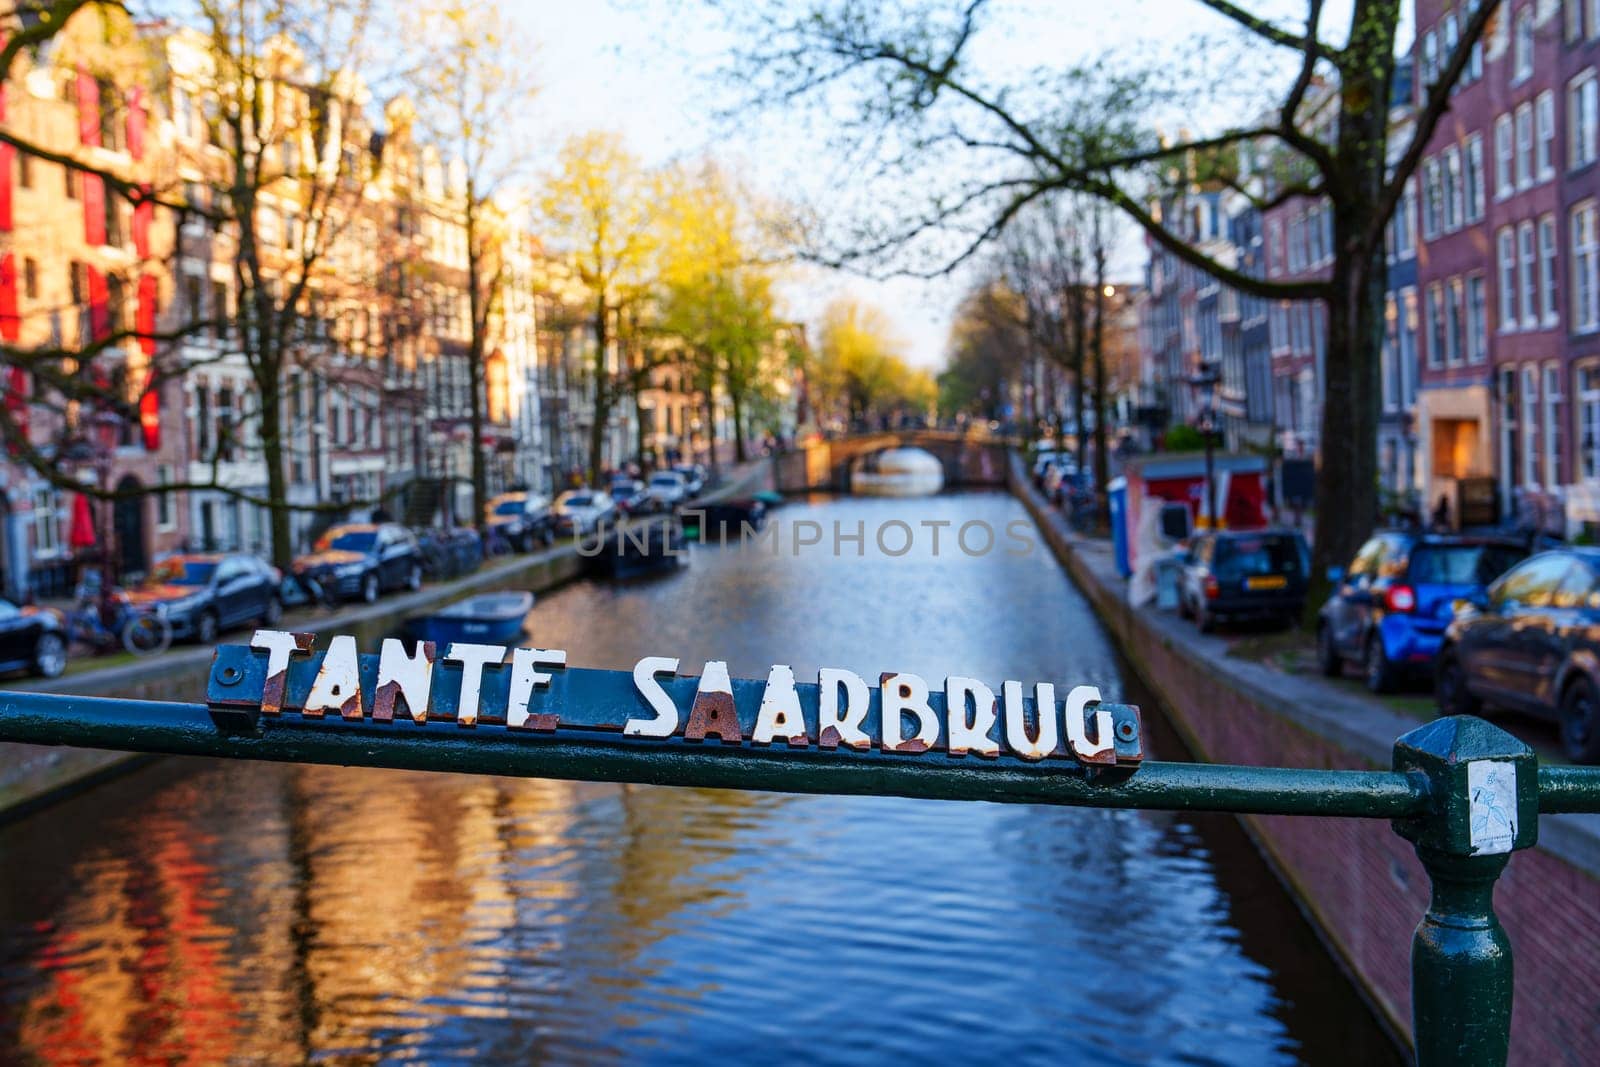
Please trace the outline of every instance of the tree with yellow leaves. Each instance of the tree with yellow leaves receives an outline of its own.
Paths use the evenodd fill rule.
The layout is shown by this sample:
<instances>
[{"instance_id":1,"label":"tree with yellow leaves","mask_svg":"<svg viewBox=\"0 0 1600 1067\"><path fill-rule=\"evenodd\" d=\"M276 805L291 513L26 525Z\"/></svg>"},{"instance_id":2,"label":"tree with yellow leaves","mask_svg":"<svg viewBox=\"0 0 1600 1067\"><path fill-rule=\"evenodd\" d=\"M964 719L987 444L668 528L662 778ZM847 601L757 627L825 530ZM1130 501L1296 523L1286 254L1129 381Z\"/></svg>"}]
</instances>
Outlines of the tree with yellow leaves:
<instances>
[{"instance_id":1,"label":"tree with yellow leaves","mask_svg":"<svg viewBox=\"0 0 1600 1067\"><path fill-rule=\"evenodd\" d=\"M605 432L614 409L636 383L644 368L636 362L624 368L621 360L612 360L615 321L624 307L636 303L645 291L652 253L657 244L656 223L658 181L627 148L619 135L607 132L592 132L571 137L562 148L556 170L548 176L540 205L550 228L551 244L566 255L591 297L594 340L592 375L594 415L590 431L590 476L597 484L603 468Z\"/></svg>"},{"instance_id":2,"label":"tree with yellow leaves","mask_svg":"<svg viewBox=\"0 0 1600 1067\"><path fill-rule=\"evenodd\" d=\"M842 410L851 428L869 428L874 419L881 422L899 413L926 413L937 398L937 386L928 371L910 366L903 356L903 342L897 337L882 310L846 296L832 302L824 312L816 354L806 373L818 413L831 413L835 418Z\"/></svg>"}]
</instances>

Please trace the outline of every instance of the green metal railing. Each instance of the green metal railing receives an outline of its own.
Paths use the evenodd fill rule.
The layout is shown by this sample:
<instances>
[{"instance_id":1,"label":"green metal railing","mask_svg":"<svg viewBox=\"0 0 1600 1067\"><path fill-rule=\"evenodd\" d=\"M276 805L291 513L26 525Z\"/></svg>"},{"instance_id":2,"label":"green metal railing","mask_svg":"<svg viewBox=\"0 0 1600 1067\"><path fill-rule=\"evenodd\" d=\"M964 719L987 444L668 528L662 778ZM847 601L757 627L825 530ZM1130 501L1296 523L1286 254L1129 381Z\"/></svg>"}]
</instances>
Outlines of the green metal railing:
<instances>
[{"instance_id":1,"label":"green metal railing","mask_svg":"<svg viewBox=\"0 0 1600 1067\"><path fill-rule=\"evenodd\" d=\"M1512 948L1491 907L1493 887L1513 852L1535 845L1540 813L1600 812L1600 769L1539 767L1534 751L1506 732L1476 717L1442 718L1398 739L1391 772L1267 768L1143 761L1137 709L1115 707L1118 762L1095 765L1076 762L1066 744L1051 758L1030 762L1002 751L992 758L948 753L946 728L926 751L894 752L829 743L818 729L821 694L817 685L796 685L806 740L756 745L751 740L764 694L762 682L733 681L729 689L738 736L690 739L701 699L695 678L663 677L662 692L692 723L662 738L631 736L621 728L629 719L652 714L633 673L553 668L523 705L538 713L514 728L506 726L513 671L492 666L481 671L481 695L469 729L463 723L461 691L468 667L443 657L433 666L427 706L414 713L390 691L385 706L377 656L360 656L360 689L341 712L302 714L325 654L312 651L269 678L264 654L243 645L218 648L205 703L176 704L0 691L0 741L184 755L595 781L1127 808L1388 819L1413 845L1432 882L1432 900L1415 933L1412 956L1413 1035L1419 1064L1501 1064L1508 1056L1512 997ZM883 693L871 688L863 730L880 732ZM934 692L927 702L942 724L948 722L942 696Z\"/></svg>"}]
</instances>

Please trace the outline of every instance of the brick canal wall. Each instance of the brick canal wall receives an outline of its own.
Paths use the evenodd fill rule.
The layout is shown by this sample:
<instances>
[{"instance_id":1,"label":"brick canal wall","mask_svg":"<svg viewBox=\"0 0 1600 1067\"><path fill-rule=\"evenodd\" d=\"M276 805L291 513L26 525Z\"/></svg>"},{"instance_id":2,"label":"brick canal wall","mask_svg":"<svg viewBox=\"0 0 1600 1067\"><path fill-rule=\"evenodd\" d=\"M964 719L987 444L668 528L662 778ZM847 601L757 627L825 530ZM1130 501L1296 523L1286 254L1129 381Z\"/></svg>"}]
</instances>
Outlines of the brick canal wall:
<instances>
[{"instance_id":1,"label":"brick canal wall","mask_svg":"<svg viewBox=\"0 0 1600 1067\"><path fill-rule=\"evenodd\" d=\"M382 639L395 633L407 617L429 613L471 594L516 588L541 593L582 575L586 562L570 542L540 553L490 561L471 575L425 587L416 593L392 594L373 605L287 618L284 625L300 632L354 634L361 649L374 650ZM211 647L180 645L157 657L108 668L70 673L52 681L30 679L0 682L0 687L67 694L167 701L203 700L213 652ZM127 753L0 743L0 817L25 811L70 789L81 787L149 758ZM773 477L769 461L759 459L731 474L727 487L706 495L706 502L746 494L768 487ZM231 642L247 640L248 631L238 631L223 638Z\"/></svg>"},{"instance_id":2,"label":"brick canal wall","mask_svg":"<svg viewBox=\"0 0 1600 1067\"><path fill-rule=\"evenodd\" d=\"M1155 693L1197 759L1222 763L1350 769L1388 768L1392 741L1418 723L1318 680L1290 677L1256 663L1228 658L1221 640L1201 638L1192 626L1150 609L1131 608L1106 546L1076 537L1033 488L1018 459L1012 458L1012 488L1033 516L1050 548L1091 603L1126 659ZM1592 816L1544 816L1539 847L1517 854L1498 883L1495 908L1511 939L1515 963L1512 1063L1592 1065L1600 1060L1600 821ZM1245 826L1328 943L1397 1032L1410 1039L1410 938L1428 903L1429 882L1411 848L1383 821L1302 817L1244 816Z\"/></svg>"}]
</instances>

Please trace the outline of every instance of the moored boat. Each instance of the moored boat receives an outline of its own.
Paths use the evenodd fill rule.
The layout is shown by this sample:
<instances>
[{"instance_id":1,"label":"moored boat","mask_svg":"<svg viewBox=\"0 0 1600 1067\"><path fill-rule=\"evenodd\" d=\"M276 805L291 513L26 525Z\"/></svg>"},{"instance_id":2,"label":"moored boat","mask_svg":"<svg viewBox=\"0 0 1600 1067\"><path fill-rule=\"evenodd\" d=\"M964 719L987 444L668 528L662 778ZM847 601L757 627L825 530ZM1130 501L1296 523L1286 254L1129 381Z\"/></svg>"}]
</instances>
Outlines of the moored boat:
<instances>
[{"instance_id":1,"label":"moored boat","mask_svg":"<svg viewBox=\"0 0 1600 1067\"><path fill-rule=\"evenodd\" d=\"M534 605L534 594L524 591L500 591L471 596L430 614L408 618L405 624L406 634L414 639L432 641L442 647L451 642L464 642L511 645L517 643L522 633L526 617Z\"/></svg>"},{"instance_id":2,"label":"moored boat","mask_svg":"<svg viewBox=\"0 0 1600 1067\"><path fill-rule=\"evenodd\" d=\"M683 528L677 521L669 520L635 523L625 528L612 528L601 542L592 544L584 549L593 569L615 578L625 578L674 570L687 559Z\"/></svg>"}]
</instances>

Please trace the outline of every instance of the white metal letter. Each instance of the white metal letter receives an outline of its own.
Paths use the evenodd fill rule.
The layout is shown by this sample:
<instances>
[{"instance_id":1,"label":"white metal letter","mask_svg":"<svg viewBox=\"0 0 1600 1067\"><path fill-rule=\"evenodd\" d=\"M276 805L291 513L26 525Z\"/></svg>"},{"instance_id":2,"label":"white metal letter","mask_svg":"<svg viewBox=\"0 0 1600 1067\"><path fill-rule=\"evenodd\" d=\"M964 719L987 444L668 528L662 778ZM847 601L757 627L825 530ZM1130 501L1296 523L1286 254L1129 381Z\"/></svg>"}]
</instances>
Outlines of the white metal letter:
<instances>
[{"instance_id":1,"label":"white metal letter","mask_svg":"<svg viewBox=\"0 0 1600 1067\"><path fill-rule=\"evenodd\" d=\"M302 713L308 716L321 716L331 708L347 718L361 718L363 713L359 674L359 658L355 637L348 635L340 635L332 638Z\"/></svg>"},{"instance_id":2,"label":"white metal letter","mask_svg":"<svg viewBox=\"0 0 1600 1067\"><path fill-rule=\"evenodd\" d=\"M918 675L905 673L887 675L882 682L882 698L881 747L883 751L913 754L924 752L932 748L938 737L938 722L928 702L929 690L926 682ZM917 733L908 739L902 735L904 713L914 714L920 723Z\"/></svg>"},{"instance_id":3,"label":"white metal letter","mask_svg":"<svg viewBox=\"0 0 1600 1067\"><path fill-rule=\"evenodd\" d=\"M482 672L486 666L498 666L503 663L507 649L503 646L494 646L471 643L452 642L443 658L448 662L460 663L463 668L457 715L458 725L468 727L475 726L479 710Z\"/></svg>"},{"instance_id":4,"label":"white metal letter","mask_svg":"<svg viewBox=\"0 0 1600 1067\"><path fill-rule=\"evenodd\" d=\"M656 677L659 673L675 677L679 663L678 659L669 657L646 657L636 664L633 673L636 689L655 714L653 719L628 718L624 726L624 735L648 737L670 737L678 727L679 711Z\"/></svg>"},{"instance_id":5,"label":"white metal letter","mask_svg":"<svg viewBox=\"0 0 1600 1067\"><path fill-rule=\"evenodd\" d=\"M792 668L784 665L774 665L769 672L756 722L751 739L752 743L762 745L770 744L775 737L783 737L791 747L806 747L809 742Z\"/></svg>"},{"instance_id":6,"label":"white metal letter","mask_svg":"<svg viewBox=\"0 0 1600 1067\"><path fill-rule=\"evenodd\" d=\"M859 675L847 670L828 668L819 670L819 746L823 748L836 748L840 743L858 750L871 749L871 738L861 727L870 707L870 689ZM841 690L846 698L841 714L840 699Z\"/></svg>"},{"instance_id":7,"label":"white metal letter","mask_svg":"<svg viewBox=\"0 0 1600 1067\"><path fill-rule=\"evenodd\" d=\"M1037 683L1035 689L1037 729L1036 736L1029 738L1021 682L1007 680L1003 684L1003 699L1005 707L1005 734L1007 743L1021 759L1038 760L1049 756L1057 747L1059 735L1057 722L1054 685L1050 683Z\"/></svg>"},{"instance_id":8,"label":"white metal letter","mask_svg":"<svg viewBox=\"0 0 1600 1067\"><path fill-rule=\"evenodd\" d=\"M549 683L553 676L537 669L541 666L566 667L566 653L562 650L528 649L519 647L512 650L512 668L507 709L507 727L514 729L529 729L528 708L535 688Z\"/></svg>"},{"instance_id":9,"label":"white metal letter","mask_svg":"<svg viewBox=\"0 0 1600 1067\"><path fill-rule=\"evenodd\" d=\"M968 677L950 676L945 682L947 722L948 750L951 756L961 756L972 750L981 756L993 758L999 755L999 744L990 734L996 722L996 701L994 693L980 681ZM967 715L967 700L970 695L973 705L973 717L969 723Z\"/></svg>"},{"instance_id":10,"label":"white metal letter","mask_svg":"<svg viewBox=\"0 0 1600 1067\"><path fill-rule=\"evenodd\" d=\"M1073 688L1066 697L1064 713L1068 743L1076 759L1086 763L1111 764L1116 762L1113 719L1109 710L1098 709L1094 712L1096 741L1091 746L1086 733L1088 705L1100 703L1101 697L1098 687L1081 685Z\"/></svg>"},{"instance_id":11,"label":"white metal letter","mask_svg":"<svg viewBox=\"0 0 1600 1067\"><path fill-rule=\"evenodd\" d=\"M416 642L414 654L407 656L402 640L389 638L381 644L379 665L373 711L375 721L392 721L397 696L403 698L414 722L420 724L426 722L429 709L433 666L433 648L430 642Z\"/></svg>"}]
</instances>

